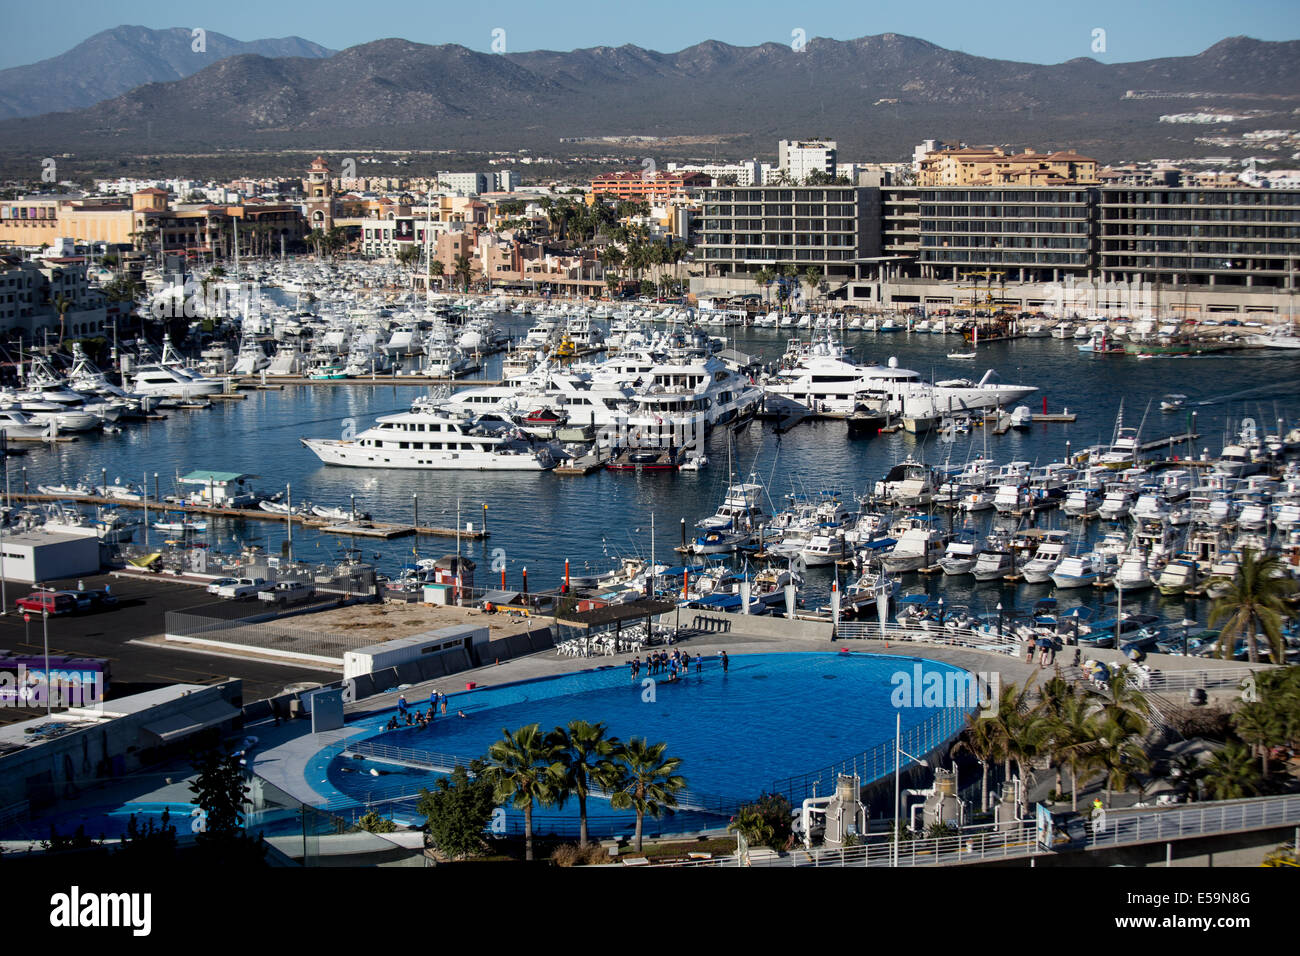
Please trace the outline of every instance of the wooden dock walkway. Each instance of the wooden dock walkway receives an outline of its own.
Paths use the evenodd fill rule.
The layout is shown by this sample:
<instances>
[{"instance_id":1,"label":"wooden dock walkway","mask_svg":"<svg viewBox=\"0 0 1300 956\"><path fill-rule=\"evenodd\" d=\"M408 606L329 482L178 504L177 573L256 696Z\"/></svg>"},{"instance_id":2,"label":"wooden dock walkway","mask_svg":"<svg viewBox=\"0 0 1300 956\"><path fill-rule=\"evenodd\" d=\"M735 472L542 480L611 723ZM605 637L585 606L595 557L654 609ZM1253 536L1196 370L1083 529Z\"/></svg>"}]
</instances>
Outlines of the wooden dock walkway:
<instances>
[{"instance_id":1,"label":"wooden dock walkway","mask_svg":"<svg viewBox=\"0 0 1300 956\"><path fill-rule=\"evenodd\" d=\"M388 539L415 534L434 537L457 537L458 529L432 526L420 526L374 521L359 522L354 525L312 515L298 515L288 516L265 511L259 508L247 509L176 503L153 499L146 501L93 496L51 495L27 492L14 492L9 496L15 500L36 503L70 502L80 504L129 507L159 512L165 511L208 516L281 523L288 522L325 533L353 535ZM491 536L488 530L479 528L474 530L460 529L459 536L466 540L483 540Z\"/></svg>"}]
</instances>

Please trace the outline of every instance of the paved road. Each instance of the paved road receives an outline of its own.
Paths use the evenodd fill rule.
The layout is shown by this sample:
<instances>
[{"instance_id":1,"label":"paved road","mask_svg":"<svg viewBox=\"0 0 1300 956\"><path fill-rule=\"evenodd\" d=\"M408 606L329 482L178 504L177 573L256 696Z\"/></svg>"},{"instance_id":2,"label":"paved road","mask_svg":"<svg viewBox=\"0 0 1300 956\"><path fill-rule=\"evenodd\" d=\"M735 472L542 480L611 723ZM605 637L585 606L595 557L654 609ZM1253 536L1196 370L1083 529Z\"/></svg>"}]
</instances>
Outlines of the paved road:
<instances>
[{"instance_id":1,"label":"paved road","mask_svg":"<svg viewBox=\"0 0 1300 956\"><path fill-rule=\"evenodd\" d=\"M302 681L327 682L339 678L337 673L313 669L306 665L284 665L132 644L130 640L162 634L165 612L210 606L205 612L238 613L249 609L231 602L215 602L204 589L159 578L112 577L108 574L81 577L86 587L100 588L108 586L119 599L118 607L94 613L49 617L49 653L104 658L111 661L110 699L172 683L205 683L233 677L242 678L245 702L276 695L285 685ZM0 618L0 648L23 654L43 654L42 619L35 614L27 624L12 603L30 591L26 586L7 583L8 613ZM40 713L14 707L0 709L0 724L36 716ZM56 588L76 588L78 580L51 583Z\"/></svg>"}]
</instances>

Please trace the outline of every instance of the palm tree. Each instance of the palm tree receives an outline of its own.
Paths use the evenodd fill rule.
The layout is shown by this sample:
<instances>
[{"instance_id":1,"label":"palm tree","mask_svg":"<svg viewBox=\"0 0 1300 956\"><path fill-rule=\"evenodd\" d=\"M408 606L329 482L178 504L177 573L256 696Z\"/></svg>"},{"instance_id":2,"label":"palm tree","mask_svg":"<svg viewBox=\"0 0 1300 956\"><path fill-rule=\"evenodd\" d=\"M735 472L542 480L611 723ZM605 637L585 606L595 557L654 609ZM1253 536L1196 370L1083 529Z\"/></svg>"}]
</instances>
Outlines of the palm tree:
<instances>
[{"instance_id":1,"label":"palm tree","mask_svg":"<svg viewBox=\"0 0 1300 956\"><path fill-rule=\"evenodd\" d=\"M1238 799L1260 793L1260 779L1254 765L1253 756L1245 745L1231 740L1223 748L1212 755L1205 768L1205 780L1207 789L1212 799L1220 800Z\"/></svg>"},{"instance_id":2,"label":"palm tree","mask_svg":"<svg viewBox=\"0 0 1300 956\"><path fill-rule=\"evenodd\" d=\"M981 811L987 810L988 804L988 777L990 764L1001 759L1000 740L995 726L990 720L978 718L972 715L964 732L950 750L950 757L964 751L969 753L981 763L982 770L981 783Z\"/></svg>"},{"instance_id":3,"label":"palm tree","mask_svg":"<svg viewBox=\"0 0 1300 956\"><path fill-rule=\"evenodd\" d=\"M71 298L60 293L55 295L54 302L58 314L59 324L59 344L63 343L66 312L71 310L74 303Z\"/></svg>"},{"instance_id":4,"label":"palm tree","mask_svg":"<svg viewBox=\"0 0 1300 956\"><path fill-rule=\"evenodd\" d=\"M573 793L578 798L580 817L580 846L588 843L587 797L592 786L603 789L617 780L617 771L611 759L620 745L617 738L606 737L606 724L574 720L565 727L558 727L546 737L547 745L555 748L557 768L562 782L557 801L561 807L569 795Z\"/></svg>"},{"instance_id":5,"label":"palm tree","mask_svg":"<svg viewBox=\"0 0 1300 956\"><path fill-rule=\"evenodd\" d=\"M1095 753L1098 767L1106 772L1106 806L1110 808L1113 791L1124 790L1133 782L1135 774L1150 769L1150 760L1137 739L1122 722L1104 717L1100 730Z\"/></svg>"},{"instance_id":6,"label":"palm tree","mask_svg":"<svg viewBox=\"0 0 1300 956\"><path fill-rule=\"evenodd\" d=\"M1097 741L1099 730L1094 699L1082 694L1072 694L1062 700L1054 715L1048 717L1052 740L1052 753L1058 767L1057 788L1058 796L1061 791L1060 769L1061 765L1070 767L1072 789L1071 798L1072 810L1078 810L1079 773L1090 769L1096 762Z\"/></svg>"},{"instance_id":7,"label":"palm tree","mask_svg":"<svg viewBox=\"0 0 1300 956\"><path fill-rule=\"evenodd\" d=\"M753 277L755 283L763 287L764 297L764 304L766 309L768 302L768 294L771 283L775 277L774 272L767 267L763 267L756 272Z\"/></svg>"},{"instance_id":8,"label":"palm tree","mask_svg":"<svg viewBox=\"0 0 1300 956\"><path fill-rule=\"evenodd\" d=\"M1244 637L1250 662L1255 663L1259 660L1256 638L1260 632L1268 639L1270 662L1279 664L1285 662L1285 644L1282 634L1282 622L1287 613L1284 600L1294 589L1294 583L1286 575L1286 570L1277 554L1245 548L1236 573L1229 583L1221 578L1216 580L1228 583L1229 590L1215 601L1208 619L1211 627L1224 620L1218 641L1220 655L1228 659L1232 654L1238 638Z\"/></svg>"},{"instance_id":9,"label":"palm tree","mask_svg":"<svg viewBox=\"0 0 1300 956\"><path fill-rule=\"evenodd\" d=\"M525 857L528 862L533 860L532 810L535 805L545 807L553 805L557 798L558 775L552 767L556 754L555 747L544 738L537 723L519 729L512 734L508 729L503 729L503 737L489 746L488 755L490 764L485 773L493 785L496 799L499 803L509 800L515 807L523 810L525 818Z\"/></svg>"},{"instance_id":10,"label":"palm tree","mask_svg":"<svg viewBox=\"0 0 1300 956\"><path fill-rule=\"evenodd\" d=\"M803 274L803 280L809 289L809 297L810 303L814 298L815 294L821 281L823 276L821 268L817 266L809 266Z\"/></svg>"},{"instance_id":11,"label":"palm tree","mask_svg":"<svg viewBox=\"0 0 1300 956\"><path fill-rule=\"evenodd\" d=\"M439 285L445 273L445 264L440 260L435 259L429 266L429 271L432 276L439 280Z\"/></svg>"},{"instance_id":12,"label":"palm tree","mask_svg":"<svg viewBox=\"0 0 1300 956\"><path fill-rule=\"evenodd\" d=\"M642 848L643 822L646 812L657 819L664 809L671 809L677 805L676 794L686 788L685 778L675 773L681 763L680 758L664 756L667 744L662 742L651 745L643 738L633 737L619 749L616 758L619 762L616 777L613 781L611 804L614 809L634 809L636 813L635 848L639 853Z\"/></svg>"},{"instance_id":13,"label":"palm tree","mask_svg":"<svg viewBox=\"0 0 1300 956\"><path fill-rule=\"evenodd\" d=\"M1115 722L1129 735L1138 735L1146 732L1150 713L1150 705L1145 696L1130 680L1130 669L1126 666L1121 666L1111 677L1105 693L1102 698L1101 711L1104 720Z\"/></svg>"},{"instance_id":14,"label":"palm tree","mask_svg":"<svg viewBox=\"0 0 1300 956\"><path fill-rule=\"evenodd\" d=\"M463 291L468 291L469 287L469 282L472 272L472 268L470 260L466 255L457 255L454 261L454 273L458 280L460 280L463 286Z\"/></svg>"},{"instance_id":15,"label":"palm tree","mask_svg":"<svg viewBox=\"0 0 1300 956\"><path fill-rule=\"evenodd\" d=\"M1267 780L1269 774L1269 752L1271 746L1285 740L1285 721L1276 709L1257 701L1242 705L1232 716L1231 722L1234 729L1244 742L1250 745L1253 752L1261 756L1261 775Z\"/></svg>"}]
</instances>

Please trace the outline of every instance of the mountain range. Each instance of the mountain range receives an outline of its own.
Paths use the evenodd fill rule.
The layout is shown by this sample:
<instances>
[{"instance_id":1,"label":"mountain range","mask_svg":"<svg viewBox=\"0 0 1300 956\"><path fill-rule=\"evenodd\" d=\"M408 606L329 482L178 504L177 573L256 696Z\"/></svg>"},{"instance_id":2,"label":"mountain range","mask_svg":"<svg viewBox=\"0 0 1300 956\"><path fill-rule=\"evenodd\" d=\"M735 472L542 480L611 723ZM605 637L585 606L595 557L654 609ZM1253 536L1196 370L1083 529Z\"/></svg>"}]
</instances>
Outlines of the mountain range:
<instances>
[{"instance_id":1,"label":"mountain range","mask_svg":"<svg viewBox=\"0 0 1300 956\"><path fill-rule=\"evenodd\" d=\"M1206 152L1192 140L1207 129L1158 123L1158 115L1214 105L1261 111L1260 126L1288 126L1300 100L1300 41L1270 42L1241 37L1227 39L1194 56L1105 65L1087 57L1047 66L977 57L896 33L843 41L813 38L800 52L777 42L744 48L710 40L669 55L632 46L501 54L480 53L457 45L426 45L395 38L375 41L332 53L300 39L256 42L302 45L291 56L239 52L180 79L154 80L86 108L0 122L0 149L34 153L58 149L134 155L204 149L525 148L559 152L559 139L613 136L694 137L693 156L712 151L720 158L772 153L777 139L825 136L839 140L842 157L898 160L923 138L1055 148L1067 146L1108 161ZM1125 98L1129 90L1156 91L1155 98ZM209 51L216 55L216 34L208 34Z\"/></svg>"},{"instance_id":2,"label":"mountain range","mask_svg":"<svg viewBox=\"0 0 1300 956\"><path fill-rule=\"evenodd\" d=\"M165 82L184 78L233 55L252 54L275 58L292 57L318 58L331 56L335 52L298 37L241 41L211 31L197 37L192 30L183 28L159 29L125 25L98 33L60 55L27 65L0 70L0 120L84 108L148 83Z\"/></svg>"}]
</instances>

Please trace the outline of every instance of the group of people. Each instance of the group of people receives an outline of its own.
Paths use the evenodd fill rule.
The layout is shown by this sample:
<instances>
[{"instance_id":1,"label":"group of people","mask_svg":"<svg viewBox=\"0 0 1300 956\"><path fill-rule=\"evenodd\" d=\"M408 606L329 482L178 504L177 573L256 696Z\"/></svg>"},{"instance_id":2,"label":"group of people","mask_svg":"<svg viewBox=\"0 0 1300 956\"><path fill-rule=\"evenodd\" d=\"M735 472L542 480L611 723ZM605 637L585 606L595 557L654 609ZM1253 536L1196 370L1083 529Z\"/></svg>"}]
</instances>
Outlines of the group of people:
<instances>
[{"instance_id":1,"label":"group of people","mask_svg":"<svg viewBox=\"0 0 1300 956\"><path fill-rule=\"evenodd\" d=\"M643 665L639 654L629 662L632 680L638 680L644 665L647 674L652 676L665 675L670 682L688 673L693 662L697 674L702 674L703 660L702 655L698 653L692 659L688 652L675 650L670 653L666 652L653 652L648 655ZM724 672L729 668L729 662L725 650L718 655Z\"/></svg>"},{"instance_id":2,"label":"group of people","mask_svg":"<svg viewBox=\"0 0 1300 956\"><path fill-rule=\"evenodd\" d=\"M435 690L430 693L428 711L422 711L418 708L412 709L403 694L398 697L398 713L392 716L386 727L387 731L411 726L427 727L440 712L445 717L447 713L447 696ZM466 716L462 710L458 710L457 716L462 718Z\"/></svg>"}]
</instances>

